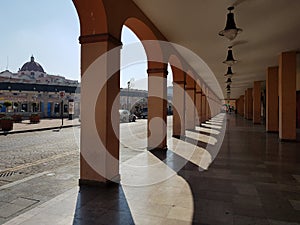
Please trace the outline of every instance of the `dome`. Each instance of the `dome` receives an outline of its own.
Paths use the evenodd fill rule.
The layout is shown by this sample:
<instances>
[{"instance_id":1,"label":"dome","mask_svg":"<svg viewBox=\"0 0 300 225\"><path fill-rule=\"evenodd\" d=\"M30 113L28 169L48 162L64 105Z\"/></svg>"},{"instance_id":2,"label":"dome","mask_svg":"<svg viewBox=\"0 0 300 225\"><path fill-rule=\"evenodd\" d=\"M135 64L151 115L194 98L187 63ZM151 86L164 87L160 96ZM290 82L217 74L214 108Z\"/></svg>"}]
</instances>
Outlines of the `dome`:
<instances>
[{"instance_id":1,"label":"dome","mask_svg":"<svg viewBox=\"0 0 300 225\"><path fill-rule=\"evenodd\" d=\"M42 66L38 63L34 61L34 57L32 55L31 58L30 62L26 62L22 67L20 70L21 71L31 71L40 72L44 73L44 70Z\"/></svg>"}]
</instances>

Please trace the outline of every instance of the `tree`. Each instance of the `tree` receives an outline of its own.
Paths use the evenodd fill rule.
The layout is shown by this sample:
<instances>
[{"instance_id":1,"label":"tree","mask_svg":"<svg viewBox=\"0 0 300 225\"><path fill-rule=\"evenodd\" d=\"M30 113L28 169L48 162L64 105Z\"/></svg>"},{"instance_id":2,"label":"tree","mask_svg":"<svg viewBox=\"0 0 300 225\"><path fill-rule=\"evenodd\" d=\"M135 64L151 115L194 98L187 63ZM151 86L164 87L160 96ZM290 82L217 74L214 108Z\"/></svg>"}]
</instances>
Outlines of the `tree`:
<instances>
[{"instance_id":1,"label":"tree","mask_svg":"<svg viewBox=\"0 0 300 225\"><path fill-rule=\"evenodd\" d=\"M11 106L12 106L12 102L8 101L6 101L2 104L6 107L6 112L7 110L7 108Z\"/></svg>"}]
</instances>

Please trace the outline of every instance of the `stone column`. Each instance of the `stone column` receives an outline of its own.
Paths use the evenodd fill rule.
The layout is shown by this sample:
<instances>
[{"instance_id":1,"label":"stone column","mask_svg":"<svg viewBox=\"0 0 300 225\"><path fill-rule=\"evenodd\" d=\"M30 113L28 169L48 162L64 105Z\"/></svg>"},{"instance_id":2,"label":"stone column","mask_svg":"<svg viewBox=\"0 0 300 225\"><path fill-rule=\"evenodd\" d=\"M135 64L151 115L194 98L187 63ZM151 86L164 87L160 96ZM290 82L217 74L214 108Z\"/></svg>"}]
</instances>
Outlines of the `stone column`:
<instances>
[{"instance_id":1,"label":"stone column","mask_svg":"<svg viewBox=\"0 0 300 225\"><path fill-rule=\"evenodd\" d=\"M148 74L148 150L155 149L163 150L167 149L167 73L168 75L167 67L164 63L158 68L150 68L147 70Z\"/></svg>"},{"instance_id":2,"label":"stone column","mask_svg":"<svg viewBox=\"0 0 300 225\"><path fill-rule=\"evenodd\" d=\"M253 123L256 124L261 124L261 81L256 81L254 82L253 93Z\"/></svg>"},{"instance_id":3,"label":"stone column","mask_svg":"<svg viewBox=\"0 0 300 225\"><path fill-rule=\"evenodd\" d=\"M195 98L196 104L196 109L198 118L197 118L196 122L196 126L200 126L201 124L201 114L202 108L201 110L202 102L202 93L201 86L198 84L196 84L196 100Z\"/></svg>"},{"instance_id":4,"label":"stone column","mask_svg":"<svg viewBox=\"0 0 300 225\"><path fill-rule=\"evenodd\" d=\"M206 116L207 118L206 113L206 109L207 105L206 101L207 101L204 89L202 87L202 97L201 106L202 104L201 111L201 121L203 124L206 120Z\"/></svg>"},{"instance_id":5,"label":"stone column","mask_svg":"<svg viewBox=\"0 0 300 225\"><path fill-rule=\"evenodd\" d=\"M210 111L209 96L209 90L207 86L206 88L206 121L210 120L211 118Z\"/></svg>"},{"instance_id":6,"label":"stone column","mask_svg":"<svg viewBox=\"0 0 300 225\"><path fill-rule=\"evenodd\" d=\"M252 120L253 118L253 88L248 88L247 91L247 98L248 114L248 118L246 119Z\"/></svg>"},{"instance_id":7,"label":"stone column","mask_svg":"<svg viewBox=\"0 0 300 225\"><path fill-rule=\"evenodd\" d=\"M178 138L184 137L185 135L185 81L183 80L181 81L174 81L173 84L173 137Z\"/></svg>"},{"instance_id":8,"label":"stone column","mask_svg":"<svg viewBox=\"0 0 300 225\"><path fill-rule=\"evenodd\" d=\"M249 117L248 110L249 112L248 105L248 90L245 90L244 101L244 118L246 119L250 118Z\"/></svg>"},{"instance_id":9,"label":"stone column","mask_svg":"<svg viewBox=\"0 0 300 225\"><path fill-rule=\"evenodd\" d=\"M279 108L278 87L278 67L270 67L267 69L266 82L266 131L269 132L278 132L279 130Z\"/></svg>"},{"instance_id":10,"label":"stone column","mask_svg":"<svg viewBox=\"0 0 300 225\"><path fill-rule=\"evenodd\" d=\"M120 63L120 52L122 43L116 38L109 34L96 34L91 35L81 36L79 39L81 46L81 71L82 75L81 84L81 130L80 153L80 184L106 183L112 181L119 181L119 110L120 77L119 73ZM110 54L106 54L109 50Z\"/></svg>"},{"instance_id":11,"label":"stone column","mask_svg":"<svg viewBox=\"0 0 300 225\"><path fill-rule=\"evenodd\" d=\"M279 61L279 136L280 140L285 141L292 141L296 140L296 52L285 52L280 54Z\"/></svg>"},{"instance_id":12,"label":"stone column","mask_svg":"<svg viewBox=\"0 0 300 225\"><path fill-rule=\"evenodd\" d=\"M186 129L195 129L196 120L195 119L196 115L195 108L196 110L195 101L195 87L189 86L190 87L186 87L186 119Z\"/></svg>"}]
</instances>

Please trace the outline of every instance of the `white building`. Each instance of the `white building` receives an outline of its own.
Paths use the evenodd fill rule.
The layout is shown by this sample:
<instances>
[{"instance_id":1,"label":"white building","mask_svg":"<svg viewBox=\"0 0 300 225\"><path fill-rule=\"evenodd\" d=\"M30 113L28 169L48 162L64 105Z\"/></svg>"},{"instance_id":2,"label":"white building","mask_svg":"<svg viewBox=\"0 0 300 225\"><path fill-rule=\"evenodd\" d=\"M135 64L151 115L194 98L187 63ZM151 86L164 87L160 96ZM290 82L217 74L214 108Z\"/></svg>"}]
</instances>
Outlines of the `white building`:
<instances>
[{"instance_id":1,"label":"white building","mask_svg":"<svg viewBox=\"0 0 300 225\"><path fill-rule=\"evenodd\" d=\"M26 116L33 112L40 113L42 117L57 117L61 115L62 110L65 115L67 115L70 102L75 101L75 114L79 114L80 88L78 80L70 80L58 75L51 75L46 73L41 65L31 56L30 61L25 63L17 73L13 73L7 70L0 72L0 112L21 113ZM3 106L4 101L9 101L13 103L11 107L7 109ZM60 95L60 93L65 93L63 99Z\"/></svg>"}]
</instances>

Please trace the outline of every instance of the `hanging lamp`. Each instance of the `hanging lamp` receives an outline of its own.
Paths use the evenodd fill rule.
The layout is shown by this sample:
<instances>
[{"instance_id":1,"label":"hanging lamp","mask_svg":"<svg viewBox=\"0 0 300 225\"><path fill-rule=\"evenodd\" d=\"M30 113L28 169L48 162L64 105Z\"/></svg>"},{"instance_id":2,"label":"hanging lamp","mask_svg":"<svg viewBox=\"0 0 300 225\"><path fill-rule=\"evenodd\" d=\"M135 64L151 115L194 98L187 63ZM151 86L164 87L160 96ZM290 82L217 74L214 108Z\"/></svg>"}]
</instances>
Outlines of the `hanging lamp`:
<instances>
[{"instance_id":1,"label":"hanging lamp","mask_svg":"<svg viewBox=\"0 0 300 225\"><path fill-rule=\"evenodd\" d=\"M228 49L227 56L225 61L222 62L228 65L228 66L232 66L233 64L237 63L237 60L234 59L232 50L232 46L229 46Z\"/></svg>"},{"instance_id":2,"label":"hanging lamp","mask_svg":"<svg viewBox=\"0 0 300 225\"><path fill-rule=\"evenodd\" d=\"M231 11L235 8L233 6L228 8L229 12L227 15L227 19L225 29L219 32L220 37L221 36L224 36L230 40L231 41L235 39L238 33L242 32L242 29L236 27L236 25L234 19L234 15Z\"/></svg>"},{"instance_id":3,"label":"hanging lamp","mask_svg":"<svg viewBox=\"0 0 300 225\"><path fill-rule=\"evenodd\" d=\"M229 66L227 70L227 73L223 76L231 78L233 74L234 75L233 71L232 73L232 68Z\"/></svg>"},{"instance_id":4,"label":"hanging lamp","mask_svg":"<svg viewBox=\"0 0 300 225\"><path fill-rule=\"evenodd\" d=\"M228 85L231 85L232 81L231 78L228 78L226 82Z\"/></svg>"}]
</instances>

